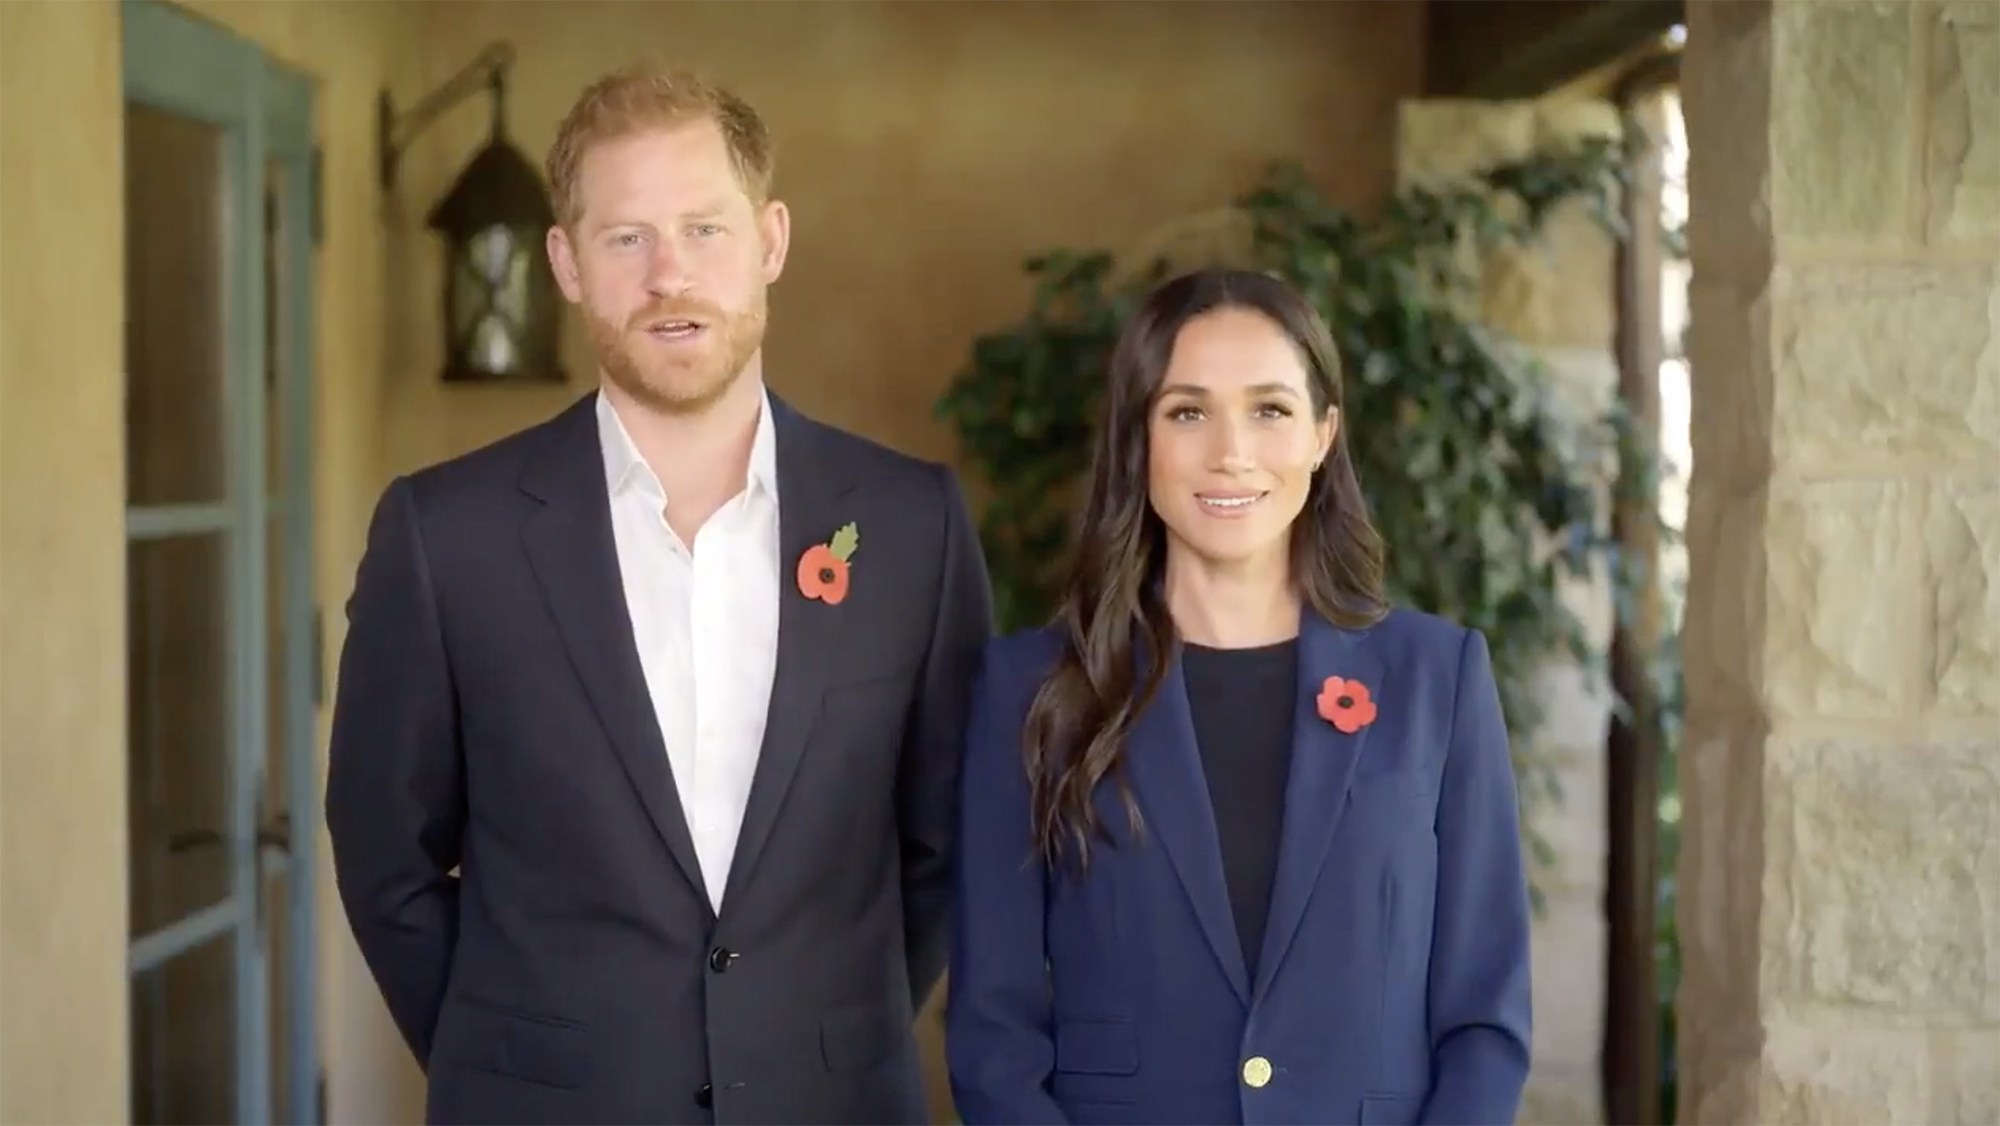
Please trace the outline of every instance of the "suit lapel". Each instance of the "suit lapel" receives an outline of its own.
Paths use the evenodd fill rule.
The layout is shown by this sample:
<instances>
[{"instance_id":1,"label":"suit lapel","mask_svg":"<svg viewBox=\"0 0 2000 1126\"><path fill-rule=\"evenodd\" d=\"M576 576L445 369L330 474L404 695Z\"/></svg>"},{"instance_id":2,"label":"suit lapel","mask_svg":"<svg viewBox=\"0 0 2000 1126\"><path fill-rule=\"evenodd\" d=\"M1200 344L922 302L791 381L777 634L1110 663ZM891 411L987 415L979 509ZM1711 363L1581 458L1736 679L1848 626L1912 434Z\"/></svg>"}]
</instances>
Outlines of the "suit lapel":
<instances>
[{"instance_id":1,"label":"suit lapel","mask_svg":"<svg viewBox=\"0 0 2000 1126\"><path fill-rule=\"evenodd\" d=\"M1317 697L1326 678L1334 676L1361 681L1380 708L1383 697L1382 666L1363 634L1341 630L1307 607L1302 616L1294 734L1281 833L1280 853L1253 997L1262 999L1294 940L1347 799L1354 770L1373 726L1365 726L1352 735L1342 733L1318 713Z\"/></svg>"},{"instance_id":2,"label":"suit lapel","mask_svg":"<svg viewBox=\"0 0 2000 1126\"><path fill-rule=\"evenodd\" d=\"M1240 1000L1248 1005L1250 994L1245 963L1229 899L1211 801L1200 759L1180 658L1176 652L1155 698L1136 724L1128 743L1127 769L1145 816L1144 829L1159 840L1189 897L1208 942Z\"/></svg>"},{"instance_id":3,"label":"suit lapel","mask_svg":"<svg viewBox=\"0 0 2000 1126\"><path fill-rule=\"evenodd\" d=\"M780 600L778 650L764 736L723 897L724 911L742 895L771 833L817 720L826 684L842 658L844 632L857 628L850 605L831 605L803 596L795 575L799 560L814 545L824 543L856 515L842 506L854 484L839 460L825 449L825 430L772 395L780 516ZM852 582L863 583L869 567L867 528L861 528L862 541L855 557Z\"/></svg>"},{"instance_id":4,"label":"suit lapel","mask_svg":"<svg viewBox=\"0 0 2000 1126\"><path fill-rule=\"evenodd\" d=\"M624 595L610 515L608 486L596 428L594 393L556 419L550 430L551 443L523 474L522 489L542 502L522 528L526 551L574 669L607 736L654 827L685 876L698 891L705 886L645 680Z\"/></svg>"}]
</instances>

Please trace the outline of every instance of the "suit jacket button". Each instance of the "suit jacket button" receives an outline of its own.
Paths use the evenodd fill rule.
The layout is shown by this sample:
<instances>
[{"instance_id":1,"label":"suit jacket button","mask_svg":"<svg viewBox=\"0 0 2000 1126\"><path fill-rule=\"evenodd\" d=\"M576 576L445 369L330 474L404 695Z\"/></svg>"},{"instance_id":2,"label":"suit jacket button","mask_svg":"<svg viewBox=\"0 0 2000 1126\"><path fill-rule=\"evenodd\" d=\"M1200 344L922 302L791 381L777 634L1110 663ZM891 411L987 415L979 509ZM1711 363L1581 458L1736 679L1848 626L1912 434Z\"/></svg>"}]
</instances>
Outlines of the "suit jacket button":
<instances>
[{"instance_id":1,"label":"suit jacket button","mask_svg":"<svg viewBox=\"0 0 2000 1126\"><path fill-rule=\"evenodd\" d=\"M702 1109L711 1109L713 1105L713 1089L711 1084L703 1083L694 1094L694 1100L697 1106Z\"/></svg>"},{"instance_id":2,"label":"suit jacket button","mask_svg":"<svg viewBox=\"0 0 2000 1126\"><path fill-rule=\"evenodd\" d=\"M724 947L715 947L710 953L708 960L708 966L715 973L725 972L733 961L737 958L738 954Z\"/></svg>"},{"instance_id":3,"label":"suit jacket button","mask_svg":"<svg viewBox=\"0 0 2000 1126\"><path fill-rule=\"evenodd\" d=\"M1254 1056L1245 1061L1241 1068L1243 1082L1251 1088L1261 1088L1267 1085L1273 1076L1273 1067L1266 1057Z\"/></svg>"}]
</instances>

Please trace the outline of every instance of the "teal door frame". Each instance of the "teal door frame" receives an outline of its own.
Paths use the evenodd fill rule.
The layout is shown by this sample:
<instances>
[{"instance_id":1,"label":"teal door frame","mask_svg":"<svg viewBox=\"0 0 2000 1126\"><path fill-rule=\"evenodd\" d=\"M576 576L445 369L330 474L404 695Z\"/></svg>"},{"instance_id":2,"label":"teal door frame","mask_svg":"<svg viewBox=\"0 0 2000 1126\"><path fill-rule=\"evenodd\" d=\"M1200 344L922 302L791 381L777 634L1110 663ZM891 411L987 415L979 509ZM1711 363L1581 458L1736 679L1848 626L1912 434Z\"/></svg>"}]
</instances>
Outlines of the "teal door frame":
<instances>
[{"instance_id":1,"label":"teal door frame","mask_svg":"<svg viewBox=\"0 0 2000 1126\"><path fill-rule=\"evenodd\" d=\"M221 533L229 542L229 635L231 650L228 847L232 886L227 898L131 941L127 971L134 977L225 935L234 945L236 1122L317 1124L321 1115L316 942L318 636L314 591L312 479L314 230L318 188L313 85L308 77L274 62L256 44L160 0L123 0L124 99L207 123L225 135L223 180L227 221L225 378L228 485L223 501L127 508L127 542ZM272 635L267 577L274 553L282 565L282 715L283 809L266 809ZM287 942L280 957L288 1018L282 1033L290 1099L285 1107L274 1106L268 881L283 885ZM273 165L281 166L276 336L267 340L265 173ZM268 446L276 441L283 456L278 492L266 488ZM273 392L282 413L275 428L267 421ZM269 533L273 516L283 517L277 542Z\"/></svg>"}]
</instances>

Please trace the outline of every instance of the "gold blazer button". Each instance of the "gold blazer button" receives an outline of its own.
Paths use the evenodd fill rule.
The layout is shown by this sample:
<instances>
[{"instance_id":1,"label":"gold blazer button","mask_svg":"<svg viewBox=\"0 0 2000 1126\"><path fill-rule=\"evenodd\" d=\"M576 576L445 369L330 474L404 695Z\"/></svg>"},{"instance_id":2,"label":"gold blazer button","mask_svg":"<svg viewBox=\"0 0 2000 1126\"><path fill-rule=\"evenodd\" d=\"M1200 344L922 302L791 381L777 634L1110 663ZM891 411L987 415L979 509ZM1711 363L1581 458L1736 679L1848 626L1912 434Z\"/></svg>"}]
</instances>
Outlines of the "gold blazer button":
<instances>
[{"instance_id":1,"label":"gold blazer button","mask_svg":"<svg viewBox=\"0 0 2000 1126\"><path fill-rule=\"evenodd\" d=\"M1273 1076L1273 1067L1268 1060L1260 1055L1247 1059L1242 1066L1241 1072L1244 1083L1253 1088L1261 1088L1267 1085Z\"/></svg>"}]
</instances>

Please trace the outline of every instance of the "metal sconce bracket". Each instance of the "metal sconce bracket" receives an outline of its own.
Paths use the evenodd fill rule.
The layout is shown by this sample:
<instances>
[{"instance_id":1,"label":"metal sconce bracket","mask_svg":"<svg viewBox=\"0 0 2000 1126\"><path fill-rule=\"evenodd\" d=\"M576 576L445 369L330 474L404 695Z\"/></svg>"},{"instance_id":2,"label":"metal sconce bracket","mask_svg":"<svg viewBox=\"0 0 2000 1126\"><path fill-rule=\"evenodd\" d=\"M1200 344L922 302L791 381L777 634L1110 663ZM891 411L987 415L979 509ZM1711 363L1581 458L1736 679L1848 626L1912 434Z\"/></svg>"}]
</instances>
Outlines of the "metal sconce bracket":
<instances>
[{"instance_id":1,"label":"metal sconce bracket","mask_svg":"<svg viewBox=\"0 0 2000 1126\"><path fill-rule=\"evenodd\" d=\"M515 50L509 42L499 41L489 45L467 66L407 111L397 114L390 92L385 88L378 96L378 176L382 189L387 190L393 187L400 157L409 144L444 113L483 88L490 91L493 99L493 131L496 139L502 135L506 73L515 61Z\"/></svg>"}]
</instances>

